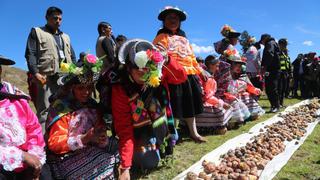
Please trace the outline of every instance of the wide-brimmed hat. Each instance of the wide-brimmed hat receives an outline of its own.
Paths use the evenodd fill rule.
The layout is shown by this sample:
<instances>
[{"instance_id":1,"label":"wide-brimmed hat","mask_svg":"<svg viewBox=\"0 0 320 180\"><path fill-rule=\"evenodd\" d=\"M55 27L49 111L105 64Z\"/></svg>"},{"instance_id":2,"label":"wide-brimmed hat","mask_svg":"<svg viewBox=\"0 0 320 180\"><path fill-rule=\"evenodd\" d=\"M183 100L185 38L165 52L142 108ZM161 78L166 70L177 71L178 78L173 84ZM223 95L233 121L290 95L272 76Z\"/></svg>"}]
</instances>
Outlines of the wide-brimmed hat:
<instances>
[{"instance_id":1,"label":"wide-brimmed hat","mask_svg":"<svg viewBox=\"0 0 320 180\"><path fill-rule=\"evenodd\" d=\"M240 32L236 32L232 27L228 25L224 25L221 30L221 33L224 37L229 38L238 38L241 34Z\"/></svg>"},{"instance_id":2,"label":"wide-brimmed hat","mask_svg":"<svg viewBox=\"0 0 320 180\"><path fill-rule=\"evenodd\" d=\"M22 91L17 88L11 84L6 82L1 82L0 85L0 97L4 97L10 99L22 99L20 98L24 99L29 100L32 99L26 94Z\"/></svg>"},{"instance_id":3,"label":"wide-brimmed hat","mask_svg":"<svg viewBox=\"0 0 320 180\"><path fill-rule=\"evenodd\" d=\"M266 33L264 34L262 34L259 42L261 43L262 41L263 40L267 38L269 38L267 39L271 38L271 35Z\"/></svg>"},{"instance_id":4,"label":"wide-brimmed hat","mask_svg":"<svg viewBox=\"0 0 320 180\"><path fill-rule=\"evenodd\" d=\"M238 51L234 48L228 48L228 49L224 51L224 55L227 59L228 60L235 63L239 63L246 64L246 58L241 56Z\"/></svg>"},{"instance_id":5,"label":"wide-brimmed hat","mask_svg":"<svg viewBox=\"0 0 320 180\"><path fill-rule=\"evenodd\" d=\"M126 61L132 63L132 65L136 65L136 63L134 60L137 52L150 50L154 49L155 51L156 47L150 42L142 39L133 39L124 43L119 50L118 57L120 63L122 64L126 64Z\"/></svg>"},{"instance_id":6,"label":"wide-brimmed hat","mask_svg":"<svg viewBox=\"0 0 320 180\"><path fill-rule=\"evenodd\" d=\"M279 38L278 44L288 45L288 40L285 38L281 38L280 40Z\"/></svg>"},{"instance_id":7,"label":"wide-brimmed hat","mask_svg":"<svg viewBox=\"0 0 320 180\"><path fill-rule=\"evenodd\" d=\"M0 56L0 65L14 65L15 63L16 62L8 58L1 55Z\"/></svg>"},{"instance_id":8,"label":"wide-brimmed hat","mask_svg":"<svg viewBox=\"0 0 320 180\"><path fill-rule=\"evenodd\" d=\"M172 12L178 14L179 18L180 16L180 21L185 21L187 16L186 12L182 10L177 7L170 6L166 6L165 8L161 10L158 16L158 18L159 20L164 21L165 17L170 13Z\"/></svg>"},{"instance_id":9,"label":"wide-brimmed hat","mask_svg":"<svg viewBox=\"0 0 320 180\"><path fill-rule=\"evenodd\" d=\"M162 74L161 71L166 58L151 42L145 40L139 39L133 39L124 43L121 47L118 54L119 63L128 65L130 67L146 70L146 72L142 79L145 83L146 86L156 87L160 85L161 78Z\"/></svg>"}]
</instances>

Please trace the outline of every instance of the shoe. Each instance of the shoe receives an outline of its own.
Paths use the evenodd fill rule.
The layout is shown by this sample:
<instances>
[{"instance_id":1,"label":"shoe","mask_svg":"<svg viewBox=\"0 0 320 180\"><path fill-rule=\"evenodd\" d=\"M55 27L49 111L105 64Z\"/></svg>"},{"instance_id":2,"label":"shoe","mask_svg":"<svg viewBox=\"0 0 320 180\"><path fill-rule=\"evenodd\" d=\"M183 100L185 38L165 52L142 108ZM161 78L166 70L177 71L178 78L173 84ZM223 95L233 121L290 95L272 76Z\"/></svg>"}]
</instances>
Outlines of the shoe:
<instances>
[{"instance_id":1,"label":"shoe","mask_svg":"<svg viewBox=\"0 0 320 180\"><path fill-rule=\"evenodd\" d=\"M271 113L275 113L279 111L279 108L276 107L271 109Z\"/></svg>"},{"instance_id":2,"label":"shoe","mask_svg":"<svg viewBox=\"0 0 320 180\"><path fill-rule=\"evenodd\" d=\"M272 112L274 108L275 107L271 107L269 111L268 112L268 113L272 113Z\"/></svg>"}]
</instances>

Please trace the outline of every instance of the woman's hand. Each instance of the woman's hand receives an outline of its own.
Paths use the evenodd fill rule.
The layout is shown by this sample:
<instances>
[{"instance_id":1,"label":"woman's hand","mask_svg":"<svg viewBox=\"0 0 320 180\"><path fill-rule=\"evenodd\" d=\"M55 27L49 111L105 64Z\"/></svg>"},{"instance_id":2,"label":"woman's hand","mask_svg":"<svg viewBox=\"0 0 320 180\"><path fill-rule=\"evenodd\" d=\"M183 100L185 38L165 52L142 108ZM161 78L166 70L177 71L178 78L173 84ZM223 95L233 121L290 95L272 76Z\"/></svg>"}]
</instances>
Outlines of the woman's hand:
<instances>
[{"instance_id":1,"label":"woman's hand","mask_svg":"<svg viewBox=\"0 0 320 180\"><path fill-rule=\"evenodd\" d=\"M256 94L259 95L261 94L261 91L258 87L256 90Z\"/></svg>"},{"instance_id":2,"label":"woman's hand","mask_svg":"<svg viewBox=\"0 0 320 180\"><path fill-rule=\"evenodd\" d=\"M119 180L130 180L130 170L128 169L120 169Z\"/></svg>"},{"instance_id":3,"label":"woman's hand","mask_svg":"<svg viewBox=\"0 0 320 180\"><path fill-rule=\"evenodd\" d=\"M34 179L38 179L39 178L42 166L42 165L38 157L27 152L23 152L23 162L27 164L27 165L33 169L33 177Z\"/></svg>"},{"instance_id":4,"label":"woman's hand","mask_svg":"<svg viewBox=\"0 0 320 180\"><path fill-rule=\"evenodd\" d=\"M94 139L95 133L94 134L94 129L92 126L92 128L88 130L88 132L82 135L81 140L84 145L88 144L90 142Z\"/></svg>"},{"instance_id":5,"label":"woman's hand","mask_svg":"<svg viewBox=\"0 0 320 180\"><path fill-rule=\"evenodd\" d=\"M87 133L82 136L81 140L83 144L85 144L92 143L102 147L105 147L107 145L108 141L107 137L106 130L105 128L99 129L101 128L97 128L91 127L93 128L89 129Z\"/></svg>"},{"instance_id":6,"label":"woman's hand","mask_svg":"<svg viewBox=\"0 0 320 180\"><path fill-rule=\"evenodd\" d=\"M227 104L229 103L224 103L223 106L223 108L227 110L231 108L231 105Z\"/></svg>"}]
</instances>

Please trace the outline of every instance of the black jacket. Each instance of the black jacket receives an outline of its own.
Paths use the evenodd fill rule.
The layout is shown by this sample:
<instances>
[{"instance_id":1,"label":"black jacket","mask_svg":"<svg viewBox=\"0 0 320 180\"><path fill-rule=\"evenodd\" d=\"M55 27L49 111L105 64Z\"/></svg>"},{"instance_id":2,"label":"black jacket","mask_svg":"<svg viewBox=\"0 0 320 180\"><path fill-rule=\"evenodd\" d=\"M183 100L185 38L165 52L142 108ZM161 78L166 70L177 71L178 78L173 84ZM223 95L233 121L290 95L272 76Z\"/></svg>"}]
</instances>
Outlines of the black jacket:
<instances>
[{"instance_id":1,"label":"black jacket","mask_svg":"<svg viewBox=\"0 0 320 180\"><path fill-rule=\"evenodd\" d=\"M299 75L300 64L302 60L301 58L298 58L294 60L292 64L293 66L293 76L295 76Z\"/></svg>"},{"instance_id":2,"label":"black jacket","mask_svg":"<svg viewBox=\"0 0 320 180\"><path fill-rule=\"evenodd\" d=\"M279 72L280 70L280 57L279 59L280 50L278 45L274 39L275 38L270 38L265 44L264 50L263 53L262 62L261 64L263 68L264 66L265 71L270 72Z\"/></svg>"}]
</instances>

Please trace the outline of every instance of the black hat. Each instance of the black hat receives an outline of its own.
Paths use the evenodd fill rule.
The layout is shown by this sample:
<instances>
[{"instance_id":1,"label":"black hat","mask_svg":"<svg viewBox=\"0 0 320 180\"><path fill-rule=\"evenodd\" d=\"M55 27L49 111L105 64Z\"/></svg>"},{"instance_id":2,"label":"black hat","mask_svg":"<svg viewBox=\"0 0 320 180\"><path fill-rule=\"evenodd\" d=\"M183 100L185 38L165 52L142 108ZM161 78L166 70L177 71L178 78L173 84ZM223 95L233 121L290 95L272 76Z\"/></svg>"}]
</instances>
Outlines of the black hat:
<instances>
[{"instance_id":1,"label":"black hat","mask_svg":"<svg viewBox=\"0 0 320 180\"><path fill-rule=\"evenodd\" d=\"M281 38L278 42L278 44L288 45L288 40L285 38Z\"/></svg>"},{"instance_id":2,"label":"black hat","mask_svg":"<svg viewBox=\"0 0 320 180\"><path fill-rule=\"evenodd\" d=\"M17 88L9 83L5 82L0 82L0 98L17 99L22 99L20 98L24 99L29 100L32 99L22 91Z\"/></svg>"},{"instance_id":3,"label":"black hat","mask_svg":"<svg viewBox=\"0 0 320 180\"><path fill-rule=\"evenodd\" d=\"M263 41L262 40L267 38L267 39L271 38L271 35L269 34L262 34L259 42Z\"/></svg>"},{"instance_id":4,"label":"black hat","mask_svg":"<svg viewBox=\"0 0 320 180\"><path fill-rule=\"evenodd\" d=\"M167 14L171 13L172 12L176 13L180 17L180 21L182 21L186 20L186 13L182 10L177 7L167 6L159 13L158 18L159 20L164 21L165 18Z\"/></svg>"},{"instance_id":5,"label":"black hat","mask_svg":"<svg viewBox=\"0 0 320 180\"><path fill-rule=\"evenodd\" d=\"M14 61L1 55L0 56L0 65L13 65L16 63Z\"/></svg>"},{"instance_id":6,"label":"black hat","mask_svg":"<svg viewBox=\"0 0 320 180\"><path fill-rule=\"evenodd\" d=\"M227 38L237 38L242 34L239 32L231 32L233 31L229 32Z\"/></svg>"}]
</instances>

